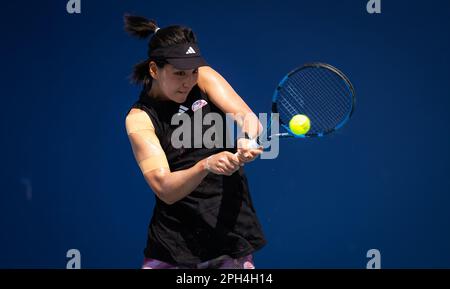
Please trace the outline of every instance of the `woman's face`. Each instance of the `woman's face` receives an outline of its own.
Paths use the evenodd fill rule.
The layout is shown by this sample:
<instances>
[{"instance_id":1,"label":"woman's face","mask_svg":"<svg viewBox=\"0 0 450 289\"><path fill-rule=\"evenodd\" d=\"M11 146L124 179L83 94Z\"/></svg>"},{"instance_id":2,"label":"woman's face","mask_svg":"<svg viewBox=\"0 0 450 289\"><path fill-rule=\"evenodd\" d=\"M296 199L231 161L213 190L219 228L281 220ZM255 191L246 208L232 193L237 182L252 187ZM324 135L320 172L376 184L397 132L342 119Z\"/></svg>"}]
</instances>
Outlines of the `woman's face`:
<instances>
[{"instance_id":1,"label":"woman's face","mask_svg":"<svg viewBox=\"0 0 450 289\"><path fill-rule=\"evenodd\" d=\"M157 74L156 78L161 93L167 98L177 103L183 103L186 99L189 93L193 87L197 84L198 76L198 69L186 70L177 70L174 66L170 64L166 64L163 68L157 68Z\"/></svg>"}]
</instances>

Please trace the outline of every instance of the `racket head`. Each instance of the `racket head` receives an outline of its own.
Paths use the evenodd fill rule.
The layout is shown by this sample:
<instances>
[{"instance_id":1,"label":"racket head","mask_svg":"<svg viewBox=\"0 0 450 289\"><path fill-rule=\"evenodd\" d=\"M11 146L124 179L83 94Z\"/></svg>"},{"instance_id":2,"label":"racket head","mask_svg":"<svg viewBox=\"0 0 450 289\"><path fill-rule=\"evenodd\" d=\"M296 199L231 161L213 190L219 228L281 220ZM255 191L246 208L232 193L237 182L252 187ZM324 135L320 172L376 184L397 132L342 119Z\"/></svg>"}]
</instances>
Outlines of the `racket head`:
<instances>
[{"instance_id":1,"label":"racket head","mask_svg":"<svg viewBox=\"0 0 450 289\"><path fill-rule=\"evenodd\" d=\"M349 79L339 70L331 65L324 63L316 62L306 64L289 72L279 83L274 93L272 100L272 113L279 113L279 125L287 132L278 134L279 137L319 137L327 135L339 129L348 122L354 112L355 102L355 91L353 86ZM289 128L289 122L295 114L304 114L310 119L311 127L309 131L303 135L296 135Z\"/></svg>"}]
</instances>

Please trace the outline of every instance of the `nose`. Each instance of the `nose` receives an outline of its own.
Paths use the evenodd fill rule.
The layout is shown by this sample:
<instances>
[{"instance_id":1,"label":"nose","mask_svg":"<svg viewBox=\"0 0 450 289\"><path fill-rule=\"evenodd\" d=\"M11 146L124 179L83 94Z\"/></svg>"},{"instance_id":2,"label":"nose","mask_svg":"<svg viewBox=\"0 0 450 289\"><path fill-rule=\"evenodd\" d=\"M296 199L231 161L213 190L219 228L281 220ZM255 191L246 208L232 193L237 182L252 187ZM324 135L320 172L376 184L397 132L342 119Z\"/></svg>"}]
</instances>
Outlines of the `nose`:
<instances>
[{"instance_id":1,"label":"nose","mask_svg":"<svg viewBox=\"0 0 450 289\"><path fill-rule=\"evenodd\" d=\"M186 88L190 88L194 86L197 82L197 74L191 73L189 75L183 83L183 87Z\"/></svg>"}]
</instances>

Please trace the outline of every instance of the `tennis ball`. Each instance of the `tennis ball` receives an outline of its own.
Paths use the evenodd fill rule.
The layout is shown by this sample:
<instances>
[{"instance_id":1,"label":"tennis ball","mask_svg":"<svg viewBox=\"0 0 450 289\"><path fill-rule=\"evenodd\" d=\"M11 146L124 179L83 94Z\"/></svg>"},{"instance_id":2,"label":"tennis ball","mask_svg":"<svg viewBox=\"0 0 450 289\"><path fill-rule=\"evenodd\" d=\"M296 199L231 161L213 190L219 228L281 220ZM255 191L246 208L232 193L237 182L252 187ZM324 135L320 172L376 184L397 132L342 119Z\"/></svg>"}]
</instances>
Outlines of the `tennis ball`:
<instances>
[{"instance_id":1,"label":"tennis ball","mask_svg":"<svg viewBox=\"0 0 450 289\"><path fill-rule=\"evenodd\" d=\"M298 115L293 116L290 121L289 123L289 127L292 132L297 135L303 135L307 133L309 131L310 127L310 120L306 115L300 114L296 114Z\"/></svg>"}]
</instances>

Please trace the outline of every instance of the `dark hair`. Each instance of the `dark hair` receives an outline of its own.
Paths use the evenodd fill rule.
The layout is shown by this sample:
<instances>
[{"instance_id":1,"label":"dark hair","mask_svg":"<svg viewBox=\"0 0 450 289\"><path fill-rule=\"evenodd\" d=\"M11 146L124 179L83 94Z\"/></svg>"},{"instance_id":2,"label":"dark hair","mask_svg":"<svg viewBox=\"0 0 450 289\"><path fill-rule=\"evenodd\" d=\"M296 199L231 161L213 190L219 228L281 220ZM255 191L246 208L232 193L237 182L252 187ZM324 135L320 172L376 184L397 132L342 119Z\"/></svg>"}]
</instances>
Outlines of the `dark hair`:
<instances>
[{"instance_id":1,"label":"dark hair","mask_svg":"<svg viewBox=\"0 0 450 289\"><path fill-rule=\"evenodd\" d=\"M147 54L150 55L150 52L155 49L167 47L178 44L191 43L197 42L195 35L190 28L176 25L159 29L156 34L155 31L158 27L155 20L149 20L145 17L129 15L124 15L125 29L130 35L143 39L152 36L149 41ZM149 65L150 61L154 61L157 65L157 66L162 68L167 62L160 59L153 59L149 57L147 59L136 64L131 78L133 83L138 84L143 84L144 88L150 89L152 81L149 71Z\"/></svg>"}]
</instances>

